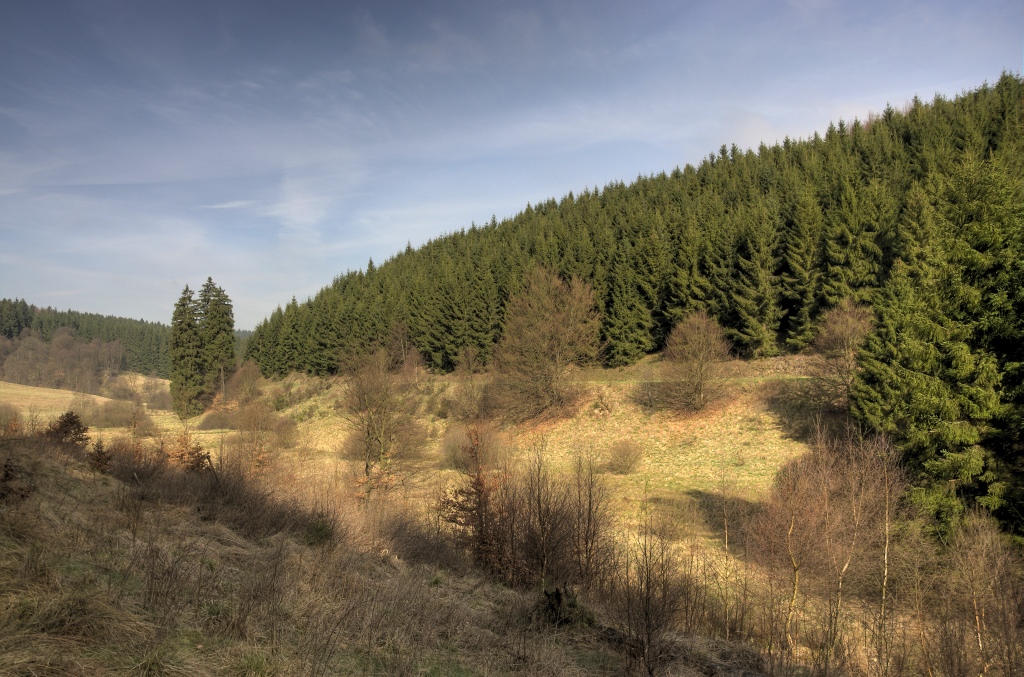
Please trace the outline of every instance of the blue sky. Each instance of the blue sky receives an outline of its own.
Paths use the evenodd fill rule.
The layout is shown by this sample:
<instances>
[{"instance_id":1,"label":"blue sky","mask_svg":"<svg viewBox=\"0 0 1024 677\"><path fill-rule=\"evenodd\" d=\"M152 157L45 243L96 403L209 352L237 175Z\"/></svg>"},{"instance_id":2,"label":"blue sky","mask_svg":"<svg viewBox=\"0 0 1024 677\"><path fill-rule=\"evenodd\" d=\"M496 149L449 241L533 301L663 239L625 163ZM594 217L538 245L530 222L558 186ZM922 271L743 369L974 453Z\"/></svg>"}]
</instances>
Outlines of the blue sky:
<instances>
[{"instance_id":1,"label":"blue sky","mask_svg":"<svg viewBox=\"0 0 1024 677\"><path fill-rule=\"evenodd\" d=\"M747 147L810 135L842 117L848 120L939 93L949 97L1022 68L1024 5L1020 0L843 2L792 0L788 2L345 2L54 0L5 0L0 6L0 297L22 297L31 303L166 322L185 283L197 287L210 275L234 300L237 327L250 328L293 295L303 300L342 273L447 232L516 214L529 203L695 163L725 143Z\"/></svg>"}]
</instances>

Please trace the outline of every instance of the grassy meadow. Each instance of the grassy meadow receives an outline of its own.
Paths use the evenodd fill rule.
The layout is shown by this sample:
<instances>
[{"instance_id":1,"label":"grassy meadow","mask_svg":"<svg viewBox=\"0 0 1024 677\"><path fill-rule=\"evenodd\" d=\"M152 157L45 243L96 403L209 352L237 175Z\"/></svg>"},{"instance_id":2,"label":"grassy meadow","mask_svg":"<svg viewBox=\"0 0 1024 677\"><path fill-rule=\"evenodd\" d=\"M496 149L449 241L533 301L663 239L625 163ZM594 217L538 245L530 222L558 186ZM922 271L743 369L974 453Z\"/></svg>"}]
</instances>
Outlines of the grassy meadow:
<instances>
[{"instance_id":1,"label":"grassy meadow","mask_svg":"<svg viewBox=\"0 0 1024 677\"><path fill-rule=\"evenodd\" d=\"M360 464L346 450L352 428L345 409L346 381L299 376L250 382L244 402L218 399L206 414L184 422L168 411L135 405L135 427L94 426L89 446L79 447L18 435L0 438L0 675L506 675L705 675L918 674L921 668L952 675L940 661L1013 666L1016 635L999 629L1018 627L1005 591L1014 585L1017 562L980 521L965 530L964 542L943 555L904 524L880 540L895 520L878 512L879 456L870 445L844 447L823 466L813 431L821 409L811 402L808 357L730 363L717 398L700 413L652 409L643 392L658 374L657 362L574 374L583 394L572 410L544 419L489 428L492 441L517 471L494 485L495 519L521 519L523 566L534 566L545 532L544 504L563 510L567 520L597 519L596 572L570 585L543 573L538 581L477 549L450 517L468 477L450 466L452 449L465 445L465 425L456 415L485 377L415 375L415 413L424 442L419 453L394 464L392 481L369 493ZM0 405L23 416L51 417L86 401L75 393L1 384ZM572 494L584 479L575 463L581 455L595 460L594 494ZM573 495L603 499L604 512L583 513ZM120 401L88 396L102 415ZM989 625L972 630L975 607L987 611ZM878 583L883 582L884 616L876 614ZM973 584L977 571L992 572L981 588ZM508 498L536 497L537 509ZM570 559L583 551L564 545Z\"/></svg>"}]
</instances>

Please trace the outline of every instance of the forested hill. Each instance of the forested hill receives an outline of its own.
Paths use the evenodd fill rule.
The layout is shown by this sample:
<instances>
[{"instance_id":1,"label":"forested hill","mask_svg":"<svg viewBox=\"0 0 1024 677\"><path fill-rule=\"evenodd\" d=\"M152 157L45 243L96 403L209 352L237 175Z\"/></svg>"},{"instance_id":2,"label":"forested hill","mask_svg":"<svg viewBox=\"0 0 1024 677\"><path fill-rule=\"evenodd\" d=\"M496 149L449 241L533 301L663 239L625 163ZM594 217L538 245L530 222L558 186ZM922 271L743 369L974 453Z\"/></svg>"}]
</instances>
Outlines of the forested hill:
<instances>
[{"instance_id":1,"label":"forested hill","mask_svg":"<svg viewBox=\"0 0 1024 677\"><path fill-rule=\"evenodd\" d=\"M343 274L305 303L291 302L258 325L247 351L267 375L297 370L324 375L338 371L340 358L357 357L388 341L396 327L404 327L432 370L451 370L466 358L485 365L502 331L504 306L528 266L540 264L591 283L601 306L605 361L609 366L626 365L659 348L673 322L693 309L706 308L727 330L738 354L761 357L807 346L821 313L847 297L870 303L890 278L896 260L917 261L929 247L961 246L947 235L964 235L965 221L1002 208L1014 210L1021 204L1019 179L1022 175L1022 83L1010 74L952 100L919 101L851 124L840 122L813 138L745 151L724 146L697 166L604 187L531 206L511 219L442 236L415 250L409 247L382 265ZM991 234L1001 242L973 243L983 249L1002 246L1002 234ZM926 242L933 226L942 242ZM985 207L970 200L1003 200Z\"/></svg>"},{"instance_id":2,"label":"forested hill","mask_svg":"<svg viewBox=\"0 0 1024 677\"><path fill-rule=\"evenodd\" d=\"M61 328L66 328L76 343L118 344L112 350L104 345L102 362L106 369L124 370L167 377L169 370L168 354L169 326L161 323L66 310L62 311L51 308L40 308L29 304L23 299L1 299L0 305L0 368L11 358L23 366L18 371L38 371L34 363L47 361L43 353ZM12 369L15 365L10 363L4 371ZM8 379L23 382L24 378L12 378Z\"/></svg>"},{"instance_id":3,"label":"forested hill","mask_svg":"<svg viewBox=\"0 0 1024 677\"><path fill-rule=\"evenodd\" d=\"M861 368L851 394L851 411L865 427L891 435L914 482L915 500L947 527L972 503L992 509L1015 531L1024 534L1024 201L1024 87L1019 77L1004 74L998 82L951 99L918 100L861 121L834 124L822 135L749 151L723 147L699 165L530 206L513 218L440 237L415 250L410 247L381 265L342 275L304 304L292 301L256 327L247 352L267 375L299 370L328 375L383 345L408 336L433 370L486 366L503 329L503 310L529 267L541 265L592 284L602 318L603 359L608 366L626 365L659 348L672 324L692 311L704 309L724 326L737 354L754 358L807 347L824 313L847 299L872 306L877 324L857 358Z\"/></svg>"}]
</instances>

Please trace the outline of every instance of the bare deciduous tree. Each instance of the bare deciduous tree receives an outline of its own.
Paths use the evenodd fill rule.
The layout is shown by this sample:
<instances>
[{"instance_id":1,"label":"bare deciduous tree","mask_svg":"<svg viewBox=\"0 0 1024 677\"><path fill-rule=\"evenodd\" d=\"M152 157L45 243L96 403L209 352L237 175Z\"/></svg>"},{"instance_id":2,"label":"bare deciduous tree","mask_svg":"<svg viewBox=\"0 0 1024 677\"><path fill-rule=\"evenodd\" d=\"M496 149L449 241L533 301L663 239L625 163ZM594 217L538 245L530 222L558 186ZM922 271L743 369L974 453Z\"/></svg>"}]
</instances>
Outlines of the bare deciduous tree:
<instances>
[{"instance_id":1,"label":"bare deciduous tree","mask_svg":"<svg viewBox=\"0 0 1024 677\"><path fill-rule=\"evenodd\" d=\"M575 277L567 285L552 271L538 267L526 275L523 291L509 300L505 313L505 329L494 355L496 374L491 395L492 406L503 416L516 420L523 420L573 404L579 396L579 387L569 381L570 370L595 360L599 346L599 321L592 287Z\"/></svg>"},{"instance_id":2,"label":"bare deciduous tree","mask_svg":"<svg viewBox=\"0 0 1024 677\"><path fill-rule=\"evenodd\" d=\"M424 431L414 417L415 407L410 384L401 374L390 371L387 353L379 351L369 357L362 368L352 375L348 388L345 404L346 417L352 428L352 434L348 441L348 451L363 464L365 485L367 493L391 480L394 462L403 457L407 457L421 449L425 441Z\"/></svg>"},{"instance_id":3,"label":"bare deciduous tree","mask_svg":"<svg viewBox=\"0 0 1024 677\"><path fill-rule=\"evenodd\" d=\"M619 624L627 639L635 656L648 675L653 675L666 658L667 635L676 628L684 597L684 586L679 571L678 557L669 541L659 529L645 502L642 508L641 519L635 533L622 549L617 562L612 590L612 605Z\"/></svg>"},{"instance_id":4,"label":"bare deciduous tree","mask_svg":"<svg viewBox=\"0 0 1024 677\"><path fill-rule=\"evenodd\" d=\"M848 403L850 391L858 368L856 355L874 326L874 315L869 307L859 305L847 298L839 305L825 313L820 322L819 332L812 345L816 357L813 367L813 374L826 401L833 406L844 408Z\"/></svg>"},{"instance_id":5,"label":"bare deciduous tree","mask_svg":"<svg viewBox=\"0 0 1024 677\"><path fill-rule=\"evenodd\" d=\"M702 310L686 317L674 327L667 340L663 357L665 361L664 371L667 381L664 385L663 399L668 406L701 410L712 400L719 390L717 381L721 363L729 358L729 345L718 322Z\"/></svg>"}]
</instances>

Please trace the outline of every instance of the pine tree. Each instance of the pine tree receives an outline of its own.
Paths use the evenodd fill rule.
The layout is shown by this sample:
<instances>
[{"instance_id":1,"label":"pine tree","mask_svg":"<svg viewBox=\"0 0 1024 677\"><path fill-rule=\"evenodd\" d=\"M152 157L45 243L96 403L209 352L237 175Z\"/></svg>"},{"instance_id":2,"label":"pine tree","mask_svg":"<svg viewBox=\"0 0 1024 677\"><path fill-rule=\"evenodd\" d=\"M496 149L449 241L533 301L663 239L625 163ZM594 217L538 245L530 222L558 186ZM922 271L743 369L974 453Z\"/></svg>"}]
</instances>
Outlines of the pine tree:
<instances>
[{"instance_id":1,"label":"pine tree","mask_svg":"<svg viewBox=\"0 0 1024 677\"><path fill-rule=\"evenodd\" d=\"M226 387L226 379L233 372L235 364L235 341L232 303L223 289L217 285L209 278L200 289L198 301L199 326L202 345L202 364L205 399L211 400L218 389L224 394Z\"/></svg>"},{"instance_id":2,"label":"pine tree","mask_svg":"<svg viewBox=\"0 0 1024 677\"><path fill-rule=\"evenodd\" d=\"M741 247L737 260L737 274L732 287L732 304L735 323L727 330L727 334L740 351L756 358L778 354L777 337L782 314L779 304L776 248L779 231L776 221L778 215L770 206L762 202L749 210L747 218L748 227L741 240Z\"/></svg>"},{"instance_id":3,"label":"pine tree","mask_svg":"<svg viewBox=\"0 0 1024 677\"><path fill-rule=\"evenodd\" d=\"M982 445L983 436L999 404L998 392L999 376L995 361L989 353L971 348L968 327L945 316L941 290L948 281L948 271L934 264L911 268L898 259L877 301L878 327L861 353L862 372L853 385L851 408L856 417L872 427L893 436L904 455L906 465L916 474L917 501L938 518L941 536L963 513L963 497L976 497L991 508L999 507L1005 486L996 479L991 452ZM931 249L927 241L920 246Z\"/></svg>"},{"instance_id":4,"label":"pine tree","mask_svg":"<svg viewBox=\"0 0 1024 677\"><path fill-rule=\"evenodd\" d=\"M645 305L638 286L636 273L633 266L633 249L629 241L622 241L613 263L610 287L603 327L606 363L612 367L626 366L637 361L653 348L654 344L651 333L654 324L650 311Z\"/></svg>"},{"instance_id":5,"label":"pine tree","mask_svg":"<svg viewBox=\"0 0 1024 677\"><path fill-rule=\"evenodd\" d=\"M820 285L819 246L823 224L822 211L812 190L807 185L798 185L784 211L784 218L786 223L782 273L780 277L782 288L780 295L786 302L788 325L786 345L798 350L805 348L814 338L814 318Z\"/></svg>"},{"instance_id":6,"label":"pine tree","mask_svg":"<svg viewBox=\"0 0 1024 677\"><path fill-rule=\"evenodd\" d=\"M186 285L173 311L169 347L169 353L171 364L171 396L175 412L182 418L194 416L202 412L203 407L201 400L204 382L202 369L204 361L202 339L198 318L199 308L191 289Z\"/></svg>"}]
</instances>

